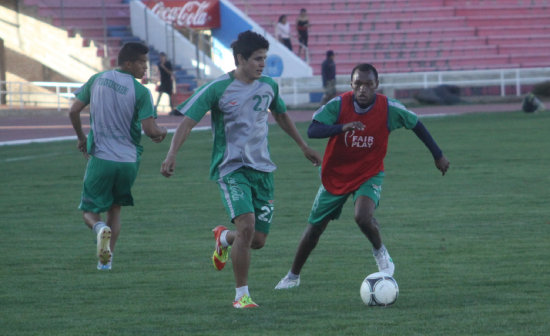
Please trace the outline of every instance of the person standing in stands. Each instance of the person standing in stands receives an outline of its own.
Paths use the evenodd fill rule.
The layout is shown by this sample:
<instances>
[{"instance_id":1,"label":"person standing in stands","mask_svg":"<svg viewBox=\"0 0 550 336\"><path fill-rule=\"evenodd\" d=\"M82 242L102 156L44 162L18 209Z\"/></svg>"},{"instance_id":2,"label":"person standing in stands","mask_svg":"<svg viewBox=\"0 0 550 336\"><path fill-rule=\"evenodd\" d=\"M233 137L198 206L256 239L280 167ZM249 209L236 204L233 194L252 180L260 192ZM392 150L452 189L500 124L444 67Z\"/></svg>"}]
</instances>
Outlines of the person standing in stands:
<instances>
[{"instance_id":1,"label":"person standing in stands","mask_svg":"<svg viewBox=\"0 0 550 336\"><path fill-rule=\"evenodd\" d=\"M137 176L143 148L140 144L142 131L156 143L162 142L167 133L166 128L157 125L150 91L136 80L143 77L147 68L147 59L148 47L140 43L130 42L121 47L118 58L119 69L102 72L93 76L80 88L75 92L76 98L69 112L69 117L78 139L77 147L88 160L83 185L79 209L83 211L83 222L93 230L97 238L97 270L111 270L113 253L121 229L121 207L134 205L131 189ZM90 131L87 137L83 131L80 116L81 111L90 104ZM106 212L106 220L102 221L101 214Z\"/></svg>"},{"instance_id":2,"label":"person standing in stands","mask_svg":"<svg viewBox=\"0 0 550 336\"><path fill-rule=\"evenodd\" d=\"M301 56L302 49L307 50L308 44L308 38L309 20L306 9L302 8L297 19L296 23L296 27L298 35L299 41L299 45L298 56Z\"/></svg>"},{"instance_id":3,"label":"person standing in stands","mask_svg":"<svg viewBox=\"0 0 550 336\"><path fill-rule=\"evenodd\" d=\"M322 82L324 90L324 94L321 101L321 105L325 104L329 101L336 96L336 66L334 60L335 56L333 50L328 50L326 53L326 58L322 64Z\"/></svg>"},{"instance_id":4,"label":"person standing in stands","mask_svg":"<svg viewBox=\"0 0 550 336\"><path fill-rule=\"evenodd\" d=\"M157 65L159 70L160 76L160 84L158 87L158 95L155 107L156 112L162 96L164 92L167 94L169 98L170 107L171 115L174 109L173 100L173 80L174 80L172 64L167 58L165 52L159 53L160 59Z\"/></svg>"},{"instance_id":5,"label":"person standing in stands","mask_svg":"<svg viewBox=\"0 0 550 336\"><path fill-rule=\"evenodd\" d=\"M331 220L338 219L345 203L350 196L354 200L354 220L363 234L369 241L379 271L393 276L395 268L394 263L382 241L379 222L372 216L379 204L384 176L384 164L390 132L400 128L410 129L426 146L432 155L436 167L444 176L449 168L450 163L417 116L398 101L377 93L379 82L377 69L370 64L365 63L355 66L351 73L351 90L333 99L314 113L313 120L308 129L308 137L313 138L329 138L321 167L321 184L312 206L307 226L300 241L290 270L276 285L275 289L287 289L299 286L302 268Z\"/></svg>"},{"instance_id":6,"label":"person standing in stands","mask_svg":"<svg viewBox=\"0 0 550 336\"><path fill-rule=\"evenodd\" d=\"M277 39L288 48L288 49L292 51L292 45L290 35L290 24L287 20L287 16L285 15L281 15L278 20L275 31Z\"/></svg>"}]
</instances>

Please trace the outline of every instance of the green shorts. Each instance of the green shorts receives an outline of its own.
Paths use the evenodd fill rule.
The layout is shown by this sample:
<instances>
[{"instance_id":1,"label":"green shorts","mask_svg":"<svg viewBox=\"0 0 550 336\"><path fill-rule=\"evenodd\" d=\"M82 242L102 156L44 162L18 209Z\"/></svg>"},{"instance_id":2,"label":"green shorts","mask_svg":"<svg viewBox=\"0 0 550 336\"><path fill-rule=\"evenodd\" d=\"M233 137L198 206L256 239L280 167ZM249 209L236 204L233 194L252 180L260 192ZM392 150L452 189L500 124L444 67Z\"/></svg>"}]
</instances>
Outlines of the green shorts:
<instances>
[{"instance_id":1,"label":"green shorts","mask_svg":"<svg viewBox=\"0 0 550 336\"><path fill-rule=\"evenodd\" d=\"M223 202L226 210L232 221L238 216L247 213L255 213L255 230L267 234L269 233L274 208L273 193L273 174L271 173L258 171L247 167L242 167L228 174L217 181Z\"/></svg>"},{"instance_id":2,"label":"green shorts","mask_svg":"<svg viewBox=\"0 0 550 336\"><path fill-rule=\"evenodd\" d=\"M116 162L97 158L92 156L88 161L83 184L83 189L79 209L86 212L101 213L110 209L113 204L124 206L134 205L131 189L136 178L139 167L139 162Z\"/></svg>"},{"instance_id":3,"label":"green shorts","mask_svg":"<svg viewBox=\"0 0 550 336\"><path fill-rule=\"evenodd\" d=\"M343 206L352 193L354 196L354 203L360 195L372 198L377 208L381 195L384 174L382 171L376 175L365 182L355 191L347 194L339 195L333 195L325 189L323 185L320 186L312 207L308 221L310 224L315 225L320 224L326 217L330 217L330 219L338 219L341 213Z\"/></svg>"}]
</instances>

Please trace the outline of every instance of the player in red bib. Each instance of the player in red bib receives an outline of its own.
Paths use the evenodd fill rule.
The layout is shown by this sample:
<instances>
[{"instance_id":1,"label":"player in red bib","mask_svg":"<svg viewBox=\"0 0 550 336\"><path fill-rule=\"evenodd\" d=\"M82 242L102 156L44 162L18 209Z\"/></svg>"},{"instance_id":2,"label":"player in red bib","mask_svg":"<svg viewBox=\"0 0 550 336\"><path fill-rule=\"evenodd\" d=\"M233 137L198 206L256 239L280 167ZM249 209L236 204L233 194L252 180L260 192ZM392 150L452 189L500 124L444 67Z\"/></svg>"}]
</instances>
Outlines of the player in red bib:
<instances>
[{"instance_id":1,"label":"player in red bib","mask_svg":"<svg viewBox=\"0 0 550 336\"><path fill-rule=\"evenodd\" d=\"M382 240L378 223L373 216L375 209L378 205L384 176L383 160L386 155L389 135L391 131L402 127L413 130L429 149L435 161L435 166L444 176L449 167L449 162L417 116L398 101L377 93L379 82L377 69L369 64L359 64L352 70L351 77L352 90L334 98L316 112L307 133L310 138L329 138L323 159L321 170L321 185L313 204L309 219L309 223L300 241L291 269L275 288L282 289L297 287L300 283L300 272L310 254L317 244L320 237L331 220L339 218L344 204L351 194L355 203L355 221L363 233L372 244L373 252L379 271L393 276L395 266Z\"/></svg>"}]
</instances>

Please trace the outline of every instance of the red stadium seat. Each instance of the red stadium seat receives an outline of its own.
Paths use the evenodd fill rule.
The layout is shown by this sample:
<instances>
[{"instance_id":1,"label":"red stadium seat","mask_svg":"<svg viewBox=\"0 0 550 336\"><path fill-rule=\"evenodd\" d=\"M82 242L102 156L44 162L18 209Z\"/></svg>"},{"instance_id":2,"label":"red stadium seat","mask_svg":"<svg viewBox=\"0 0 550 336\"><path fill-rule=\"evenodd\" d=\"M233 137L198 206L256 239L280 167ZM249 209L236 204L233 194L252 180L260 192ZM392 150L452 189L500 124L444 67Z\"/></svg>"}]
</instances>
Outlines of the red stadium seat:
<instances>
[{"instance_id":1,"label":"red stadium seat","mask_svg":"<svg viewBox=\"0 0 550 336\"><path fill-rule=\"evenodd\" d=\"M233 0L232 2L268 31L273 32L274 25L279 15L286 14L292 26L301 7L307 9L311 25L309 32L310 63L316 75L320 73L320 65L324 59L326 50L333 49L336 53L337 72L344 75L357 63L367 61L372 62L384 72L464 70L524 67L536 65L545 67L550 66L550 59L544 60L541 50L547 50L550 43L550 6L546 0L425 0L421 1L407 0L305 0L298 2L291 0L274 1L266 0Z\"/></svg>"}]
</instances>

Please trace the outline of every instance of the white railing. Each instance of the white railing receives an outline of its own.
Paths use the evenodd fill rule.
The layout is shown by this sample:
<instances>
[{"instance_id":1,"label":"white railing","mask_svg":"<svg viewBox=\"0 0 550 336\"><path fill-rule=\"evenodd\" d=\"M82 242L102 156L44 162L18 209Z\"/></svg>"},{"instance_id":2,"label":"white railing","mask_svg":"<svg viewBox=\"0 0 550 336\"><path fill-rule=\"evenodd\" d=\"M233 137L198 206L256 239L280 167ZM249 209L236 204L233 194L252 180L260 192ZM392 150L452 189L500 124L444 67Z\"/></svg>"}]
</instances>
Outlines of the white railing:
<instances>
[{"instance_id":1,"label":"white railing","mask_svg":"<svg viewBox=\"0 0 550 336\"><path fill-rule=\"evenodd\" d=\"M461 87L500 87L500 97L510 95L509 91L513 91L515 96L522 96L524 87L546 81L550 78L550 68L530 68L526 69L513 69L462 71L427 72L379 74L380 90L390 97L394 96L395 90L432 88L442 84L455 85ZM321 76L312 76L303 78L276 78L279 84L281 93L286 103L291 106L297 106L308 103L310 99L309 94L323 92ZM350 90L350 74L348 75L337 75L337 91L342 92Z\"/></svg>"},{"instance_id":2,"label":"white railing","mask_svg":"<svg viewBox=\"0 0 550 336\"><path fill-rule=\"evenodd\" d=\"M148 45L152 45L157 50L165 52L167 56L173 63L178 65L187 70L197 70L197 79L214 78L224 73L204 52L199 49L170 24L165 22L140 1L131 1L130 6L131 24L132 34L145 41ZM201 43L205 42L201 40Z\"/></svg>"},{"instance_id":3,"label":"white railing","mask_svg":"<svg viewBox=\"0 0 550 336\"><path fill-rule=\"evenodd\" d=\"M0 84L0 97L4 98L5 102L8 107L17 108L33 107L54 108L59 111L63 108L68 108L70 105L74 96L73 92L84 84L80 83L60 82L31 82L9 81L2 81Z\"/></svg>"},{"instance_id":4,"label":"white railing","mask_svg":"<svg viewBox=\"0 0 550 336\"><path fill-rule=\"evenodd\" d=\"M505 97L512 91L514 96L520 96L524 93L524 87L546 81L550 78L550 68L532 68L530 69L514 69L465 71L429 72L407 73L379 74L380 88L386 95L392 97L395 90L406 89L416 89L429 88L444 84L454 85L462 87L500 87L500 96ZM60 109L69 107L73 96L73 92L83 84L79 83L47 82L0 82L0 97L6 101L7 105L15 108L34 107L47 107ZM279 84L281 94L286 104L290 106L299 106L310 102L310 93L317 93L322 92L320 75L300 78L275 78ZM342 92L350 90L350 75L337 75L337 90Z\"/></svg>"}]
</instances>

